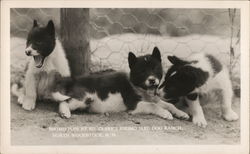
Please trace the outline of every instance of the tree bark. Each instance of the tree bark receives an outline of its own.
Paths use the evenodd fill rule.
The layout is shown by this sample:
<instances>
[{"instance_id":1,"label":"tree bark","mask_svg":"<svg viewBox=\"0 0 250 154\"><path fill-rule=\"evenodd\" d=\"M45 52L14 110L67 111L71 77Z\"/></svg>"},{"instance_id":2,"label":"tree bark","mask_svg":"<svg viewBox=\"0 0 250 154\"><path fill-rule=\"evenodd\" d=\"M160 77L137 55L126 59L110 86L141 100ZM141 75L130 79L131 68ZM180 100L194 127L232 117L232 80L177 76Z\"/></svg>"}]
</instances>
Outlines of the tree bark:
<instances>
[{"instance_id":1,"label":"tree bark","mask_svg":"<svg viewBox=\"0 0 250 154\"><path fill-rule=\"evenodd\" d=\"M90 52L89 41L89 17L89 9L67 8L62 8L60 11L61 15L60 19L61 23L61 38L62 44L66 52L67 58L68 58L71 71L72 77L77 77L75 76L83 75L89 73Z\"/></svg>"}]
</instances>

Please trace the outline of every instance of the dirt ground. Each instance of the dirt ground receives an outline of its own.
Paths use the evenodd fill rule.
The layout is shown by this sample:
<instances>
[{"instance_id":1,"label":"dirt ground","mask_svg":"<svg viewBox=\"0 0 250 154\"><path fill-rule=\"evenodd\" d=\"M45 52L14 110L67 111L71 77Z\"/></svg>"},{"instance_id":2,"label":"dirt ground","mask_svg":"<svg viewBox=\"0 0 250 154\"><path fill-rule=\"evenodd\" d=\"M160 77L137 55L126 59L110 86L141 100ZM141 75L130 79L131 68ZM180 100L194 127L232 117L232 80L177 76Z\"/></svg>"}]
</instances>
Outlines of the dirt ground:
<instances>
[{"instance_id":1,"label":"dirt ground","mask_svg":"<svg viewBox=\"0 0 250 154\"><path fill-rule=\"evenodd\" d=\"M30 112L23 110L17 102L16 97L12 96L11 107L11 144L14 145L102 145L113 144L125 145L123 144L133 145L154 144L152 145L191 144L240 144L240 120L233 122L225 122L220 116L220 108L218 102L207 104L204 108L204 113L208 123L207 128L200 128L194 125L189 121L175 119L171 121L162 119L152 115L130 115L126 113L116 113L108 115L92 114L77 111L73 113L71 119L61 119L57 113L57 104L50 102L38 102L35 110ZM235 98L233 105L233 109L239 114L240 110L239 98ZM93 136L86 136L89 134L95 135ZM111 127L114 130L108 131Z\"/></svg>"},{"instance_id":2,"label":"dirt ground","mask_svg":"<svg viewBox=\"0 0 250 154\"><path fill-rule=\"evenodd\" d=\"M11 141L12 145L82 145L125 144L131 145L150 144L174 145L183 144L240 144L240 120L233 122L224 121L220 116L220 103L216 100L211 100L204 108L204 113L208 123L207 128L200 128L196 126L190 121L175 119L171 121L162 119L152 115L129 115L126 113L118 113L107 115L90 114L81 112L74 112L69 120L60 118L57 112L57 104L49 102L38 102L35 110L30 112L23 110L17 102L16 97L12 96L11 99ZM19 81L24 78L25 66L27 62L27 57L23 53L25 46L25 39L17 38L11 38L11 82ZM110 46L120 50L122 43L110 41L112 39L106 38L102 41L106 44L110 42ZM240 116L240 98L235 98L233 102L233 108ZM221 47L226 47L227 41L212 37L204 36L202 38L206 40L220 40ZM169 39L164 39L162 47L162 51L167 51L170 44L166 42ZM131 38L135 41L138 36L122 35L121 41ZM174 38L180 41L190 40L193 36ZM200 43L196 43L190 46L196 51L200 51L198 49ZM142 45L137 41L130 42L137 44L139 49ZM108 53L110 52L100 48L101 53ZM174 53L183 53L181 48ZM161 40L164 38L158 37L152 40ZM111 127L115 130L108 131ZM91 47L95 50L95 44ZM113 60L114 63L121 60ZM236 71L234 74L240 75ZM128 52L123 51L122 53Z\"/></svg>"}]
</instances>

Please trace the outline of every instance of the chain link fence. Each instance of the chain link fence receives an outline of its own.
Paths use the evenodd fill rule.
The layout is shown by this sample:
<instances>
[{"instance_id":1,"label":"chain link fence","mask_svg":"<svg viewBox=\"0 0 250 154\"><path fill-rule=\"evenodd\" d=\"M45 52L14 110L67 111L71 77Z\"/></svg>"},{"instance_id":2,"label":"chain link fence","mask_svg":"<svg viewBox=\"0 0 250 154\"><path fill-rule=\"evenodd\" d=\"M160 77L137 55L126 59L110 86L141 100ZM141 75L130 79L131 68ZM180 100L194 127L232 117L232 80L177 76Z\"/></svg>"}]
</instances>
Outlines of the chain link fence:
<instances>
[{"instance_id":1,"label":"chain link fence","mask_svg":"<svg viewBox=\"0 0 250 154\"><path fill-rule=\"evenodd\" d=\"M127 57L128 52L131 51L139 55L147 53L151 53L154 46L158 46L162 54L163 63L165 70L169 67L169 63L166 56L174 54L184 58L193 53L202 52L213 53L225 63L229 67L230 73L235 85L239 86L240 80L240 9L150 9L130 9L126 8L122 9L103 9L97 8L95 9L90 9L90 15L89 28L91 40L90 44L91 52L91 61L90 70L95 71L112 68L119 70L128 70ZM49 19L53 20L55 24L57 33L59 36L60 28L60 9L29 9L13 8L11 11L11 36L25 38L32 25L33 19L37 19L41 25L46 24ZM12 49L16 47L13 44Z\"/></svg>"}]
</instances>

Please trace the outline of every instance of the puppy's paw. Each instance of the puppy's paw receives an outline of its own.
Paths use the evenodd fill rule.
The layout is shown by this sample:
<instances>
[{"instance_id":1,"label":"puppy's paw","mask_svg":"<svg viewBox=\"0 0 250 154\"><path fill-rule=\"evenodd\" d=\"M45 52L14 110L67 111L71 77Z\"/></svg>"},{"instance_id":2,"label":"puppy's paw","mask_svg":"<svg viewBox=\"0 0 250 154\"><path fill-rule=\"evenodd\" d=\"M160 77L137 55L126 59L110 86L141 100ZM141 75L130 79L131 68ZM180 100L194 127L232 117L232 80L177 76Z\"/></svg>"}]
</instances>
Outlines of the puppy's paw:
<instances>
[{"instance_id":1,"label":"puppy's paw","mask_svg":"<svg viewBox=\"0 0 250 154\"><path fill-rule=\"evenodd\" d=\"M239 117L238 116L233 110L229 110L229 111L225 113L222 115L225 120L228 121L234 121L238 120Z\"/></svg>"},{"instance_id":2,"label":"puppy's paw","mask_svg":"<svg viewBox=\"0 0 250 154\"><path fill-rule=\"evenodd\" d=\"M67 119L71 117L71 112L69 111L61 111L63 112L59 112L59 113L62 118L66 118Z\"/></svg>"},{"instance_id":3,"label":"puppy's paw","mask_svg":"<svg viewBox=\"0 0 250 154\"><path fill-rule=\"evenodd\" d=\"M22 105L24 101L24 95L20 95L18 98L17 103L18 101L18 104Z\"/></svg>"},{"instance_id":4,"label":"puppy's paw","mask_svg":"<svg viewBox=\"0 0 250 154\"><path fill-rule=\"evenodd\" d=\"M71 117L71 112L67 104L68 103L61 103L59 106L59 115L63 118L67 118L67 119Z\"/></svg>"},{"instance_id":5,"label":"puppy's paw","mask_svg":"<svg viewBox=\"0 0 250 154\"><path fill-rule=\"evenodd\" d=\"M205 128L207 125L207 123L204 117L200 116L194 116L192 120L193 123L198 126L201 127Z\"/></svg>"},{"instance_id":6,"label":"puppy's paw","mask_svg":"<svg viewBox=\"0 0 250 154\"><path fill-rule=\"evenodd\" d=\"M160 117L165 118L163 119L173 120L173 117L171 113L167 110L162 110L159 114Z\"/></svg>"},{"instance_id":7,"label":"puppy's paw","mask_svg":"<svg viewBox=\"0 0 250 154\"><path fill-rule=\"evenodd\" d=\"M36 100L28 97L24 97L23 101L22 106L25 110L29 110L30 111L34 109L35 109L35 105L36 101L35 103Z\"/></svg>"},{"instance_id":8,"label":"puppy's paw","mask_svg":"<svg viewBox=\"0 0 250 154\"><path fill-rule=\"evenodd\" d=\"M175 115L177 118L184 119L186 120L190 118L188 114L180 110L179 111L175 113Z\"/></svg>"}]
</instances>

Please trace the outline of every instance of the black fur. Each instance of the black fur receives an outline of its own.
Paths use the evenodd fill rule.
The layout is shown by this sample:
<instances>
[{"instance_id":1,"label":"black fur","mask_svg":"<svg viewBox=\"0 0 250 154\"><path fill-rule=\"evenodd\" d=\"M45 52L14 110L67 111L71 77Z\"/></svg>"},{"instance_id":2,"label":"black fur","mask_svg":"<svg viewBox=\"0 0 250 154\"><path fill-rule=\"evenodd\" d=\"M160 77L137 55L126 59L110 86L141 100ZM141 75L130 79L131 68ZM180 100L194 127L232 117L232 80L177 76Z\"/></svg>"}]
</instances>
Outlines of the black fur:
<instances>
[{"instance_id":1,"label":"black fur","mask_svg":"<svg viewBox=\"0 0 250 154\"><path fill-rule=\"evenodd\" d=\"M206 56L210 62L213 69L214 75L215 75L221 71L222 69L222 65L214 56L207 54Z\"/></svg>"},{"instance_id":2,"label":"black fur","mask_svg":"<svg viewBox=\"0 0 250 154\"><path fill-rule=\"evenodd\" d=\"M110 93L114 94L115 93L120 93L122 97L127 108L132 110L136 107L137 103L141 98L136 92L133 86L130 82L128 77L126 73L121 72L109 71L111 72L107 72L97 73L85 76L80 77L73 80L72 80L68 78L63 78L63 80L59 80L57 84L57 85L61 86L56 88L59 89L67 89L67 91L60 91L64 94L66 94L71 97L74 98L80 99L84 97L86 92L91 93L96 93L99 98L103 101L108 98L108 94Z\"/></svg>"},{"instance_id":3,"label":"black fur","mask_svg":"<svg viewBox=\"0 0 250 154\"><path fill-rule=\"evenodd\" d=\"M47 57L53 51L55 47L55 30L53 21L51 19L48 23L47 26L43 27L39 27L36 20L34 20L33 26L28 35L26 45L27 47L31 45L31 46L35 51L36 49L38 53L43 56L43 58Z\"/></svg>"},{"instance_id":4,"label":"black fur","mask_svg":"<svg viewBox=\"0 0 250 154\"><path fill-rule=\"evenodd\" d=\"M130 70L130 79L132 83L136 86L140 87L146 90L151 87L146 86L145 83L146 79L151 75L153 75L160 80L161 80L162 76L162 72L163 72L162 68L161 59L161 55L159 50L156 46L153 51L152 55L148 55L137 57L131 52L129 54L128 59Z\"/></svg>"},{"instance_id":5,"label":"black fur","mask_svg":"<svg viewBox=\"0 0 250 154\"><path fill-rule=\"evenodd\" d=\"M196 88L200 87L201 86L205 83L209 76L208 72L206 72L198 68L193 67L188 64L192 63L196 63L195 61L189 62L180 59L176 57L168 57L171 63L173 63L173 64L170 68L166 74L165 79L163 83L160 87L160 88L164 88L163 90L165 93L164 99L177 99L181 96L185 96L191 92Z\"/></svg>"},{"instance_id":6,"label":"black fur","mask_svg":"<svg viewBox=\"0 0 250 154\"><path fill-rule=\"evenodd\" d=\"M138 102L144 98L138 92L137 88L148 88L143 85L148 76L153 75L159 77L159 81L162 76L161 58L159 50L156 47L151 55L137 57L132 53L130 52L128 57L129 65L131 70L129 79L128 74L111 70L104 71L92 73L91 74L72 79L70 78L63 78L59 76L56 78L58 79L56 84L55 91L58 91L65 95L69 96L73 98L80 99L84 97L86 93L96 93L99 98L103 101L107 99L109 94L120 93L123 99L123 101L128 110L134 110L136 107Z\"/></svg>"},{"instance_id":7,"label":"black fur","mask_svg":"<svg viewBox=\"0 0 250 154\"><path fill-rule=\"evenodd\" d=\"M197 99L198 97L198 93L190 93L192 94L188 94L187 97L188 99L193 101Z\"/></svg>"}]
</instances>

